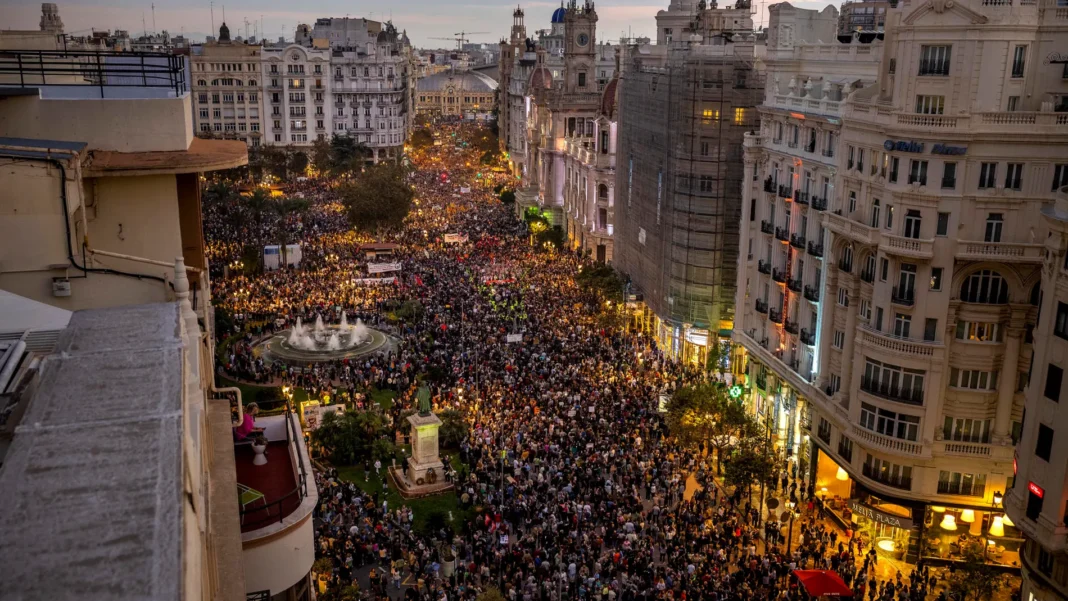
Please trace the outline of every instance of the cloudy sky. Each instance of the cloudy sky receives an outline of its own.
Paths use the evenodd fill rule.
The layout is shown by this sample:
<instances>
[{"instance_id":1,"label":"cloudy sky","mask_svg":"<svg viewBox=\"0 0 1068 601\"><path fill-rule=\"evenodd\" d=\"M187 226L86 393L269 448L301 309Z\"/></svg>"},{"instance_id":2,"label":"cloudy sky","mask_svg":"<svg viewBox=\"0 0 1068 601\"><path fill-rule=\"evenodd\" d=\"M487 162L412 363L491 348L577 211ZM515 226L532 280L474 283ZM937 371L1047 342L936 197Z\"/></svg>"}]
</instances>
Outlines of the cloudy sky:
<instances>
[{"instance_id":1,"label":"cloudy sky","mask_svg":"<svg viewBox=\"0 0 1068 601\"><path fill-rule=\"evenodd\" d=\"M451 47L450 42L431 39L451 36L460 31L488 32L468 36L474 42L495 42L508 35L515 0L392 0L380 1L358 0L318 0L310 2L294 2L290 0L215 0L214 19L216 28L223 21L223 6L232 35L244 35L245 19L249 22L249 34L253 33L255 23L262 18L263 30L271 40L283 35L291 39L297 23L312 23L316 17L364 17L377 20L392 19L399 28L407 29L414 45L421 47ZM144 29L153 30L152 0L58 0L59 11L67 32L74 34L88 33L92 29L126 29L138 36ZM613 41L623 36L654 35L656 11L666 8L670 0L597 0L596 6L599 17L598 39ZM212 28L211 2L207 0L155 0L155 28L201 40ZM3 28L37 29L40 16L40 2L36 0L0 0ZM552 11L559 6L559 0L520 1L525 11L527 32L548 27ZM807 8L821 8L826 3L803 1L792 4ZM769 5L776 0L764 0ZM755 0L758 9L763 5Z\"/></svg>"}]
</instances>

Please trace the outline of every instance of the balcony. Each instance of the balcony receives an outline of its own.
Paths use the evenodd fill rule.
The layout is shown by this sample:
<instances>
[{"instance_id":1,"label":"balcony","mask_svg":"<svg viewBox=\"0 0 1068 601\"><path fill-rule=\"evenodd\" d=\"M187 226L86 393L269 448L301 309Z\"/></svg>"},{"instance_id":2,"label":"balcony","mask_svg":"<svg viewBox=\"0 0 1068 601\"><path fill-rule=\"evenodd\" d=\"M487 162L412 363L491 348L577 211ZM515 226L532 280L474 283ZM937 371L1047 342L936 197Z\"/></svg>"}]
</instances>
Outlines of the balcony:
<instances>
[{"instance_id":1,"label":"balcony","mask_svg":"<svg viewBox=\"0 0 1068 601\"><path fill-rule=\"evenodd\" d=\"M907 307L912 307L915 303L915 292L913 288L905 288L893 287L890 301L894 304Z\"/></svg>"},{"instance_id":2,"label":"balcony","mask_svg":"<svg viewBox=\"0 0 1068 601\"><path fill-rule=\"evenodd\" d=\"M776 193L776 185L774 181L770 177L764 180L763 188L765 192L772 193Z\"/></svg>"},{"instance_id":3,"label":"balcony","mask_svg":"<svg viewBox=\"0 0 1068 601\"><path fill-rule=\"evenodd\" d=\"M771 274L772 268L770 263L759 259L757 268L758 272L766 275Z\"/></svg>"},{"instance_id":4,"label":"balcony","mask_svg":"<svg viewBox=\"0 0 1068 601\"><path fill-rule=\"evenodd\" d=\"M904 237L883 233L879 249L888 254L904 257L925 260L930 260L933 256L933 239L925 240Z\"/></svg>"},{"instance_id":5,"label":"balcony","mask_svg":"<svg viewBox=\"0 0 1068 601\"><path fill-rule=\"evenodd\" d=\"M797 322L786 320L784 323L784 329L789 333L794 335L798 335L800 330Z\"/></svg>"},{"instance_id":6,"label":"balcony","mask_svg":"<svg viewBox=\"0 0 1068 601\"><path fill-rule=\"evenodd\" d=\"M801 250L804 250L806 246L806 240L804 236L796 234L791 234L790 239L790 245Z\"/></svg>"},{"instance_id":7,"label":"balcony","mask_svg":"<svg viewBox=\"0 0 1068 601\"><path fill-rule=\"evenodd\" d=\"M863 346L874 349L882 353L889 353L904 358L927 361L945 348L943 343L935 341L919 341L893 336L879 331L867 325L862 324L857 326L857 338Z\"/></svg>"},{"instance_id":8,"label":"balcony","mask_svg":"<svg viewBox=\"0 0 1068 601\"><path fill-rule=\"evenodd\" d=\"M979 261L991 261L1011 263L1028 263L1039 264L1044 260L1044 246L1040 244L1030 244L966 241L958 241L956 256L958 260Z\"/></svg>"},{"instance_id":9,"label":"balcony","mask_svg":"<svg viewBox=\"0 0 1068 601\"><path fill-rule=\"evenodd\" d=\"M992 453L993 445L986 443L975 443L946 440L941 443L942 449L942 454L947 455L982 458L989 458ZM1009 450L1013 447L1005 447Z\"/></svg>"},{"instance_id":10,"label":"balcony","mask_svg":"<svg viewBox=\"0 0 1068 601\"><path fill-rule=\"evenodd\" d=\"M801 329L800 334L800 339L802 343L808 346L815 346L815 335L807 329Z\"/></svg>"},{"instance_id":11,"label":"balcony","mask_svg":"<svg viewBox=\"0 0 1068 601\"><path fill-rule=\"evenodd\" d=\"M788 289L796 293L801 293L802 289L802 283L800 277L795 279L789 279L786 284Z\"/></svg>"},{"instance_id":12,"label":"balcony","mask_svg":"<svg viewBox=\"0 0 1068 601\"><path fill-rule=\"evenodd\" d=\"M924 393L922 388L901 386L896 382L883 382L875 380L869 377L863 377L861 383L861 390L874 396L892 401L915 405L922 406L924 401Z\"/></svg>"},{"instance_id":13,"label":"balcony","mask_svg":"<svg viewBox=\"0 0 1068 601\"><path fill-rule=\"evenodd\" d=\"M820 292L818 288L814 286L810 286L806 285L804 288L803 296L808 300L815 303L820 303Z\"/></svg>"},{"instance_id":14,"label":"balcony","mask_svg":"<svg viewBox=\"0 0 1068 601\"><path fill-rule=\"evenodd\" d=\"M785 284L787 279L785 272L780 270L776 268L772 268L772 279L777 282Z\"/></svg>"},{"instance_id":15,"label":"balcony","mask_svg":"<svg viewBox=\"0 0 1068 601\"><path fill-rule=\"evenodd\" d=\"M838 268L840 272L847 273L852 273L852 263L850 259L843 258L838 261Z\"/></svg>"},{"instance_id":16,"label":"balcony","mask_svg":"<svg viewBox=\"0 0 1068 601\"><path fill-rule=\"evenodd\" d=\"M827 211L827 200L824 198L820 198L813 195L810 200L810 205L814 210L821 211Z\"/></svg>"},{"instance_id":17,"label":"balcony","mask_svg":"<svg viewBox=\"0 0 1068 601\"><path fill-rule=\"evenodd\" d=\"M767 314L769 310L768 302L760 299L756 299L755 304L755 312L762 314Z\"/></svg>"},{"instance_id":18,"label":"balcony","mask_svg":"<svg viewBox=\"0 0 1068 601\"><path fill-rule=\"evenodd\" d=\"M848 439L844 437L840 437L838 446L837 451L840 456L845 459L847 463L852 461L852 450L853 450L851 445L845 444Z\"/></svg>"},{"instance_id":19,"label":"balcony","mask_svg":"<svg viewBox=\"0 0 1068 601\"><path fill-rule=\"evenodd\" d=\"M880 234L879 230L857 222L840 215L833 213L824 213L824 225L833 232L837 234L866 245L877 245L880 238Z\"/></svg>"},{"instance_id":20,"label":"balcony","mask_svg":"<svg viewBox=\"0 0 1068 601\"><path fill-rule=\"evenodd\" d=\"M920 60L918 76L948 76L949 74L950 65L949 60Z\"/></svg>"},{"instance_id":21,"label":"balcony","mask_svg":"<svg viewBox=\"0 0 1068 601\"><path fill-rule=\"evenodd\" d=\"M792 199L793 195L793 191L791 187L783 185L778 185L778 195L785 199Z\"/></svg>"},{"instance_id":22,"label":"balcony","mask_svg":"<svg viewBox=\"0 0 1068 601\"><path fill-rule=\"evenodd\" d=\"M826 158L833 158L835 155L833 148L826 148L822 150L822 156Z\"/></svg>"},{"instance_id":23,"label":"balcony","mask_svg":"<svg viewBox=\"0 0 1068 601\"><path fill-rule=\"evenodd\" d=\"M789 237L789 231L785 228L775 227L775 238L783 242L788 242L790 238Z\"/></svg>"},{"instance_id":24,"label":"balcony","mask_svg":"<svg viewBox=\"0 0 1068 601\"><path fill-rule=\"evenodd\" d=\"M765 234L772 235L774 234L774 227L770 221L762 220L760 224L760 231Z\"/></svg>"},{"instance_id":25,"label":"balcony","mask_svg":"<svg viewBox=\"0 0 1068 601\"><path fill-rule=\"evenodd\" d=\"M863 441L868 446L875 447L881 450L890 452L901 455L914 456L919 456L923 454L923 450L922 445L916 442L904 440L890 436L883 435L866 429L855 424L851 425L851 435L857 439Z\"/></svg>"},{"instance_id":26,"label":"balcony","mask_svg":"<svg viewBox=\"0 0 1068 601\"><path fill-rule=\"evenodd\" d=\"M863 475L872 480L891 487L903 490L911 490L911 477L907 478L899 475L895 475L884 471L880 472L872 468L870 464L864 463L862 471Z\"/></svg>"},{"instance_id":27,"label":"balcony","mask_svg":"<svg viewBox=\"0 0 1068 601\"><path fill-rule=\"evenodd\" d=\"M308 495L309 466L302 451L303 440L296 414L288 411L285 415L261 418L255 423L263 429L268 441L265 465L254 465L255 455L249 443L234 444L234 455L238 483L263 496L246 504L240 509L242 533L246 533L258 530L274 524L282 523L298 509Z\"/></svg>"},{"instance_id":28,"label":"balcony","mask_svg":"<svg viewBox=\"0 0 1068 601\"><path fill-rule=\"evenodd\" d=\"M807 246L808 254L814 257L818 258L822 258L824 255L824 246L810 241Z\"/></svg>"},{"instance_id":29,"label":"balcony","mask_svg":"<svg viewBox=\"0 0 1068 601\"><path fill-rule=\"evenodd\" d=\"M768 314L770 320L774 323L779 324L783 324L783 318L782 311L779 309L770 308Z\"/></svg>"}]
</instances>

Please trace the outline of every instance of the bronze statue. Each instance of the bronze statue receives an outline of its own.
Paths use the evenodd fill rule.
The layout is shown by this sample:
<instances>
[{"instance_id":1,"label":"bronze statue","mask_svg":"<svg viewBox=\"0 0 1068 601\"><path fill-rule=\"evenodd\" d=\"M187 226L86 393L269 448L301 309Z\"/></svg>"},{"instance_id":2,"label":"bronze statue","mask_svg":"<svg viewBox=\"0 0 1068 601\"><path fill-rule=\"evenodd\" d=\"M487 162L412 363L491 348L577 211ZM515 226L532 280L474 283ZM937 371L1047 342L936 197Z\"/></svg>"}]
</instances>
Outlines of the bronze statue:
<instances>
[{"instance_id":1,"label":"bronze statue","mask_svg":"<svg viewBox=\"0 0 1068 601\"><path fill-rule=\"evenodd\" d=\"M420 416L427 416L431 414L430 390L424 386L419 388L416 395L418 402L418 412Z\"/></svg>"}]
</instances>

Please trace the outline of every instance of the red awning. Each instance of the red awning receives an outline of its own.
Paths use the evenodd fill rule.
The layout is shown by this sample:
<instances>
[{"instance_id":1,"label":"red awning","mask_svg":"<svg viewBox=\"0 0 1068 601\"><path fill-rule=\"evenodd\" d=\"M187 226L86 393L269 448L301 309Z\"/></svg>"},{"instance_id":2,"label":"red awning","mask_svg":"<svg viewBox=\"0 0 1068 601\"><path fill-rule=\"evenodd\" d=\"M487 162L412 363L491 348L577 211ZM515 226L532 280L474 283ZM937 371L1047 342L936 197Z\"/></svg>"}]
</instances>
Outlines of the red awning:
<instances>
[{"instance_id":1,"label":"red awning","mask_svg":"<svg viewBox=\"0 0 1068 601\"><path fill-rule=\"evenodd\" d=\"M829 570L794 570L793 574L798 578L808 595L819 598L824 596L835 597L853 597L853 592L838 574Z\"/></svg>"}]
</instances>

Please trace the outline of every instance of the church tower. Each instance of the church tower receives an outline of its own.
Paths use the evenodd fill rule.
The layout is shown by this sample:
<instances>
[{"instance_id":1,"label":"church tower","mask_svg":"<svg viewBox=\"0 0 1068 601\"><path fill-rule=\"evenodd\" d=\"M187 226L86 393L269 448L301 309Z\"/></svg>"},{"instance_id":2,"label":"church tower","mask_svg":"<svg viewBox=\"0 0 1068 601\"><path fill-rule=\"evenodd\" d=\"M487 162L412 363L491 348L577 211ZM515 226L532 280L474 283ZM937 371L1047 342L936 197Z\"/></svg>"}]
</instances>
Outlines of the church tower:
<instances>
[{"instance_id":1,"label":"church tower","mask_svg":"<svg viewBox=\"0 0 1068 601\"><path fill-rule=\"evenodd\" d=\"M576 0L570 0L564 19L564 58L565 92L570 93L597 92L595 69L596 63L596 28L597 16L592 0L584 0L583 5L578 5Z\"/></svg>"}]
</instances>

